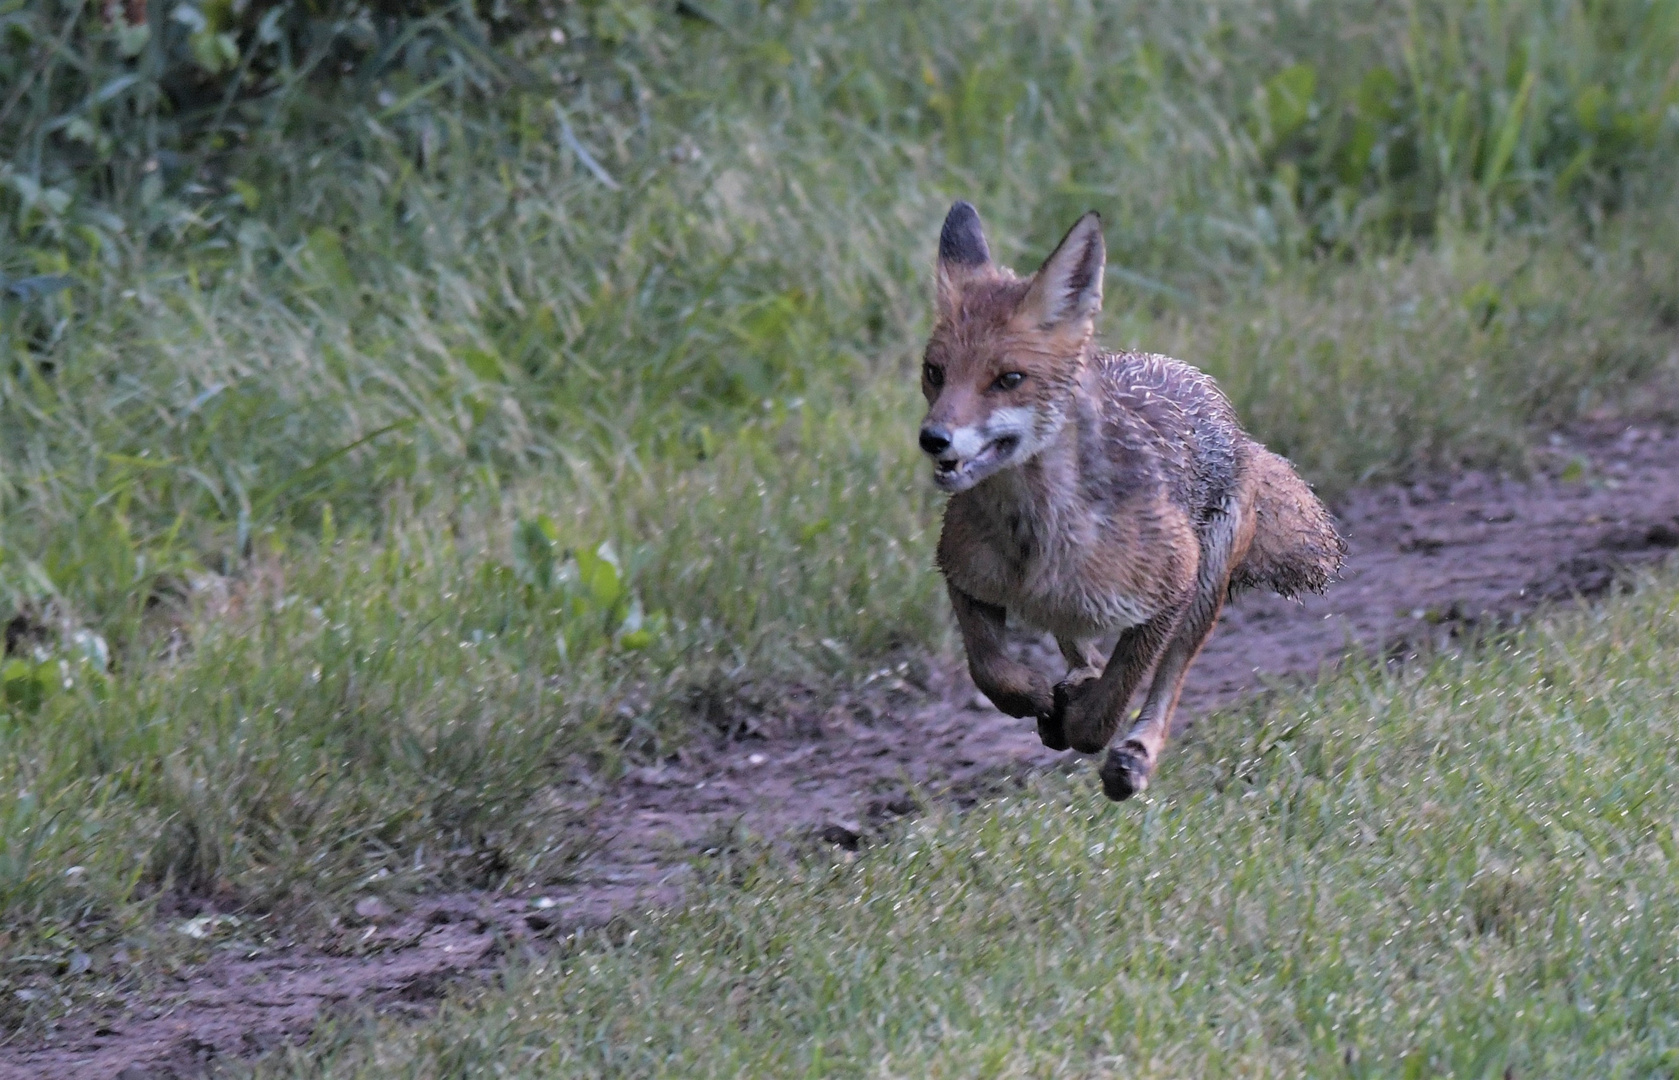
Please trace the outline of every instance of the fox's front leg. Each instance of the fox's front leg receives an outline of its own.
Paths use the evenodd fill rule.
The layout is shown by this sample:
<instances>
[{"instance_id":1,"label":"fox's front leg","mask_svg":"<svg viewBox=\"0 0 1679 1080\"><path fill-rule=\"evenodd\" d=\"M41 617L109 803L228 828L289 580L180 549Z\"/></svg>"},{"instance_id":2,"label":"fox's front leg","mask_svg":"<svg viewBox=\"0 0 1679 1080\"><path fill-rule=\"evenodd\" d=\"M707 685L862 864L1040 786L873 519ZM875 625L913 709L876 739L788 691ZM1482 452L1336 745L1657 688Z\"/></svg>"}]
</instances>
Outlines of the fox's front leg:
<instances>
[{"instance_id":1,"label":"fox's front leg","mask_svg":"<svg viewBox=\"0 0 1679 1080\"><path fill-rule=\"evenodd\" d=\"M1082 753L1099 753L1112 739L1141 680L1160 655L1183 610L1183 605L1176 604L1140 625L1122 632L1100 677L1092 679L1076 670L1054 688L1055 704L1049 724L1064 733L1061 741Z\"/></svg>"},{"instance_id":2,"label":"fox's front leg","mask_svg":"<svg viewBox=\"0 0 1679 1080\"><path fill-rule=\"evenodd\" d=\"M1053 696L1048 680L1038 672L1008 656L1005 650L1006 609L979 601L951 585L949 593L966 649L970 674L977 688L1000 710L1013 717L1048 717L1053 704Z\"/></svg>"},{"instance_id":3,"label":"fox's front leg","mask_svg":"<svg viewBox=\"0 0 1679 1080\"><path fill-rule=\"evenodd\" d=\"M1104 672L1103 659L1097 643L1082 638L1057 636L1056 641L1060 651L1068 666L1067 672L1053 688L1054 702L1050 717L1039 719L1039 735L1045 745L1053 749L1064 750L1071 745L1066 733L1065 716L1069 703L1091 688Z\"/></svg>"}]
</instances>

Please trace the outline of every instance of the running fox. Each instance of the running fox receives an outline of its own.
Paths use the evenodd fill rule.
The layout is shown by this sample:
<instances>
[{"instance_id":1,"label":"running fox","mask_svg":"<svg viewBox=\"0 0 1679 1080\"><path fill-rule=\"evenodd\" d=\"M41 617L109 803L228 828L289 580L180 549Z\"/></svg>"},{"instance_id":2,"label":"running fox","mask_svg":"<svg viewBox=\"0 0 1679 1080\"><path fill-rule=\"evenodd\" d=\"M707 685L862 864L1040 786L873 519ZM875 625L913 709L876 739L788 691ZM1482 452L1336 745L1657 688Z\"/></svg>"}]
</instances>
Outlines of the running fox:
<instances>
[{"instance_id":1,"label":"running fox","mask_svg":"<svg viewBox=\"0 0 1679 1080\"><path fill-rule=\"evenodd\" d=\"M936 277L936 321L920 373L929 408L918 436L939 488L950 494L937 556L963 637L973 682L998 708L1015 717L1036 717L1040 739L1050 748L1107 754L1100 773L1106 796L1121 801L1146 787L1163 750L1184 678L1232 591L1264 585L1286 596L1323 589L1342 564L1346 548L1327 511L1288 462L1249 437L1211 377L1164 355L1100 352L1094 341L1094 321L1102 303L1105 248L1097 213L1084 214L1034 275L1024 279L993 263L976 209L957 201L941 228ZM1057 685L1005 653L1004 627L1010 614L1053 635L1070 669ZM1117 746L1109 748L1134 692L1151 667L1155 676L1138 718ZM1104 666L1097 641L1115 630L1119 639Z\"/></svg>"}]
</instances>

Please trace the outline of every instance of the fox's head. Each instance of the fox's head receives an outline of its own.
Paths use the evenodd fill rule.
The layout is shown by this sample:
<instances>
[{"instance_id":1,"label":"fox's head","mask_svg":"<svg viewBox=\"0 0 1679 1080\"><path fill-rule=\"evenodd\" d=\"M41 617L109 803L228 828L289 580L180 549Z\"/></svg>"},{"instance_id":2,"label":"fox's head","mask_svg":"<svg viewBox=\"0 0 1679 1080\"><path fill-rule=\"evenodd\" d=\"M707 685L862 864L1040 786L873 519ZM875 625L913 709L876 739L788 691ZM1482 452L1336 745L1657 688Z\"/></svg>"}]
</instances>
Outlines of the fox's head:
<instances>
[{"instance_id":1,"label":"fox's head","mask_svg":"<svg viewBox=\"0 0 1679 1080\"><path fill-rule=\"evenodd\" d=\"M992 262L977 211L960 200L952 206L941 231L938 254L936 323L923 359L922 386L930 407L920 431L920 446L935 462L934 482L946 492L963 492L998 471L1021 464L1048 446L1061 430L1085 366L1102 297L1105 250L1097 213L1082 216L1036 273L1025 280Z\"/></svg>"}]
</instances>

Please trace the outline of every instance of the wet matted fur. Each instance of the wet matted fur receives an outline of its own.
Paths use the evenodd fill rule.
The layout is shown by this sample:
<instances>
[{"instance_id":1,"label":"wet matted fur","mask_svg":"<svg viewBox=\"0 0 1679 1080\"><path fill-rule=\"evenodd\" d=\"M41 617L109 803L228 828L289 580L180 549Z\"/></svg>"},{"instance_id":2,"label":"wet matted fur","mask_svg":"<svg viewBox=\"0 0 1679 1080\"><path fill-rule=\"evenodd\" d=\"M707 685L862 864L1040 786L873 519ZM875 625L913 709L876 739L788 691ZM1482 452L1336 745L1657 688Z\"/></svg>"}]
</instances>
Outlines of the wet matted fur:
<instances>
[{"instance_id":1,"label":"wet matted fur","mask_svg":"<svg viewBox=\"0 0 1679 1080\"><path fill-rule=\"evenodd\" d=\"M1118 800L1146 787L1164 746L1185 674L1232 590L1267 586L1287 596L1323 589L1340 567L1346 549L1326 509L1287 461L1248 437L1215 381L1189 364L1155 354L1103 352L1095 345L1094 324L1102 299L1105 249L1097 214L1082 216L1037 272L1023 279L993 261L975 208L958 201L943 224L937 268L937 316L921 372L929 409L919 434L939 487L950 493L938 551L975 683L1003 712L1036 718L1045 745L1108 755L1101 770L1105 792ZM1070 668L1058 684L1006 654L1003 629L1010 615L1054 635ZM1152 667L1156 674L1137 719L1118 746L1109 748L1138 684ZM1117 630L1118 642L1104 664L1095 641Z\"/></svg>"}]
</instances>

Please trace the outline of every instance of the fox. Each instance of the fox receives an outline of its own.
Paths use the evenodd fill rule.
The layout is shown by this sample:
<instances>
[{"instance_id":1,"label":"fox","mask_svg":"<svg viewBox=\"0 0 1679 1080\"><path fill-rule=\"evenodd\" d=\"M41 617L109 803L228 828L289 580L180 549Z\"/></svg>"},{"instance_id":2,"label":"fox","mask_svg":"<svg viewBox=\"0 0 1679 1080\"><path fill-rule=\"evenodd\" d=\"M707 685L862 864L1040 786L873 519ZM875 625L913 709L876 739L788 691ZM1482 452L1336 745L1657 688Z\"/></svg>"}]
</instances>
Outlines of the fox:
<instances>
[{"instance_id":1,"label":"fox","mask_svg":"<svg viewBox=\"0 0 1679 1080\"><path fill-rule=\"evenodd\" d=\"M1348 550L1328 510L1289 462L1245 433L1230 402L1211 377L1187 363L1152 353L1103 351L1094 330L1103 299L1106 252L1100 217L1093 211L1081 216L1035 273L1025 278L993 262L980 218L972 204L958 200L947 213L937 244L934 324L923 357L921 381L928 408L919 431L919 447L931 460L933 485L949 495L936 551L975 686L1004 714L1036 720L1038 737L1050 749L1105 755L1098 772L1105 796L1120 802L1146 789L1163 753L1187 672L1213 630L1227 599L1240 591L1266 587L1286 597L1323 591L1340 570ZM1058 683L1006 652L1005 630L1010 618L1052 635L1068 668ZM1137 688L1152 669L1149 691L1123 739L1112 746ZM1104 659L1099 643L1117 632L1117 641Z\"/></svg>"}]
</instances>

